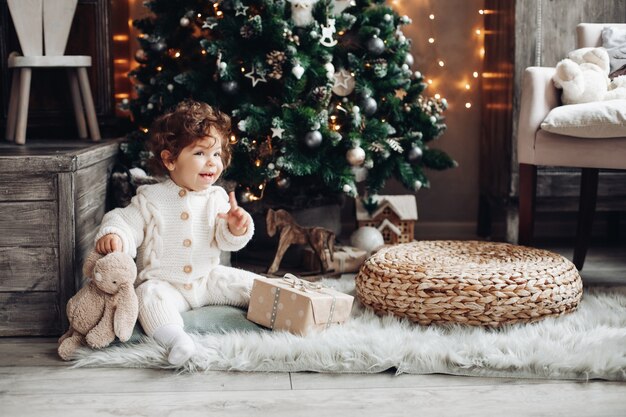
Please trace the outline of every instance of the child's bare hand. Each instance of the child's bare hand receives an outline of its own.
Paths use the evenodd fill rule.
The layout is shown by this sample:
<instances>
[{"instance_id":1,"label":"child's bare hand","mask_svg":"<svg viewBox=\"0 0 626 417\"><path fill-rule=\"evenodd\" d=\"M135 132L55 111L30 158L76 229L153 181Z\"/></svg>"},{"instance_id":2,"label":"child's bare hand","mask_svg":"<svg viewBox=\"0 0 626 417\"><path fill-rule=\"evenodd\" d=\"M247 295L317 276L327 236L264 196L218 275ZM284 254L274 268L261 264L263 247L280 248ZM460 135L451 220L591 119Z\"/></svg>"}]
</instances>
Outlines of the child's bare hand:
<instances>
[{"instance_id":1,"label":"child's bare hand","mask_svg":"<svg viewBox=\"0 0 626 417\"><path fill-rule=\"evenodd\" d=\"M123 245L120 237L115 234L107 234L100 238L96 243L96 251L100 254L105 255L112 252L117 251L123 251Z\"/></svg>"},{"instance_id":2,"label":"child's bare hand","mask_svg":"<svg viewBox=\"0 0 626 417\"><path fill-rule=\"evenodd\" d=\"M234 193L233 191L229 193L230 210L226 213L218 213L218 217L226 220L229 229L232 234L236 236L240 236L245 234L250 222L250 217L245 210L238 206Z\"/></svg>"}]
</instances>

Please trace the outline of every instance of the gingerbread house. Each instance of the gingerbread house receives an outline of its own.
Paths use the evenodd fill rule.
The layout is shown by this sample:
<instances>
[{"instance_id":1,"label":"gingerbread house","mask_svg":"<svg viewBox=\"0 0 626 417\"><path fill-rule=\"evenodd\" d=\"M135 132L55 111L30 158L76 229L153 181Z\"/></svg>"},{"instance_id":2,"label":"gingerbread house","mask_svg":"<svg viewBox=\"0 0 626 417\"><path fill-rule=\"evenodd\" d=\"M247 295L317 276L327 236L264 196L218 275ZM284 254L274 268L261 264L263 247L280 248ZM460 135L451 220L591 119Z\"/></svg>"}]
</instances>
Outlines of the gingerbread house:
<instances>
[{"instance_id":1,"label":"gingerbread house","mask_svg":"<svg viewBox=\"0 0 626 417\"><path fill-rule=\"evenodd\" d=\"M356 216L359 227L368 226L377 228L382 234L386 244L394 244L410 242L414 240L414 228L415 222L418 218L417 213L416 200L414 195L380 195L378 198L378 208L370 215L363 205L362 201L357 200L356 205Z\"/></svg>"}]
</instances>

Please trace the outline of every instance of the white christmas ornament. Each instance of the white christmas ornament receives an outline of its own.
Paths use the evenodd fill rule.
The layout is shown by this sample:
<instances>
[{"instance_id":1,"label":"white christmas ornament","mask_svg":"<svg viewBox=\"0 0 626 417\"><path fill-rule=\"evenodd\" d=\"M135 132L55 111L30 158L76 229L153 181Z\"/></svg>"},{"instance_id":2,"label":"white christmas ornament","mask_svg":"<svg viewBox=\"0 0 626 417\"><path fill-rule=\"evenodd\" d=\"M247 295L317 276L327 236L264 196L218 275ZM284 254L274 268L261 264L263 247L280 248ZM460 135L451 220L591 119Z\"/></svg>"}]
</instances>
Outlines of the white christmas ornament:
<instances>
[{"instance_id":1,"label":"white christmas ornament","mask_svg":"<svg viewBox=\"0 0 626 417\"><path fill-rule=\"evenodd\" d=\"M173 84L169 84L168 83L167 88L169 92L173 92L174 88L174 85Z\"/></svg>"},{"instance_id":2,"label":"white christmas ornament","mask_svg":"<svg viewBox=\"0 0 626 417\"><path fill-rule=\"evenodd\" d=\"M362 165L365 160L366 155L364 149L359 146L357 146L348 150L346 154L346 158L350 165L354 166L358 166Z\"/></svg>"},{"instance_id":3,"label":"white christmas ornament","mask_svg":"<svg viewBox=\"0 0 626 417\"><path fill-rule=\"evenodd\" d=\"M334 65L330 62L329 62L324 65L324 67L327 72L327 78L331 79L331 81L334 77L335 69Z\"/></svg>"},{"instance_id":4,"label":"white christmas ornament","mask_svg":"<svg viewBox=\"0 0 626 417\"><path fill-rule=\"evenodd\" d=\"M335 19L328 19L326 26L321 26L322 32L322 37L319 42L324 46L329 47L335 46L339 42L335 39L333 39L333 35L336 31L335 24Z\"/></svg>"},{"instance_id":5,"label":"white christmas ornament","mask_svg":"<svg viewBox=\"0 0 626 417\"><path fill-rule=\"evenodd\" d=\"M312 15L313 7L318 0L288 0L291 4L291 11L292 15L291 17L296 27L304 27L309 25L313 23L314 19Z\"/></svg>"},{"instance_id":6,"label":"white christmas ornament","mask_svg":"<svg viewBox=\"0 0 626 417\"><path fill-rule=\"evenodd\" d=\"M350 241L352 246L364 250L370 254L380 248L384 245L384 239L382 233L376 228L368 226L364 226L357 229L351 236Z\"/></svg>"},{"instance_id":7,"label":"white christmas ornament","mask_svg":"<svg viewBox=\"0 0 626 417\"><path fill-rule=\"evenodd\" d=\"M292 73L299 81L303 75L305 71L304 66L303 68L300 64L296 64L292 69Z\"/></svg>"},{"instance_id":8,"label":"white christmas ornament","mask_svg":"<svg viewBox=\"0 0 626 417\"><path fill-rule=\"evenodd\" d=\"M357 5L355 4L357 3L353 0L333 0L332 3L333 7L332 12L334 16L339 16L346 8Z\"/></svg>"}]
</instances>

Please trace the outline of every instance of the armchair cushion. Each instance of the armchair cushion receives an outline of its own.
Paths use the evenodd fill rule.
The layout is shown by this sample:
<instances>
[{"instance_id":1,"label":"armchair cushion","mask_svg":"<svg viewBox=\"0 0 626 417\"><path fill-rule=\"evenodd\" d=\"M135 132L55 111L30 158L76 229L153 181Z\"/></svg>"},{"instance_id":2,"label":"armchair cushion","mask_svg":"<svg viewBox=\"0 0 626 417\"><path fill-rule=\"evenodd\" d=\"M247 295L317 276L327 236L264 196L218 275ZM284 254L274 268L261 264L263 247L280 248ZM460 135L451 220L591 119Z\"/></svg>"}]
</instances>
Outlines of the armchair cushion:
<instances>
[{"instance_id":1,"label":"armchair cushion","mask_svg":"<svg viewBox=\"0 0 626 417\"><path fill-rule=\"evenodd\" d=\"M551 110L541 124L542 129L555 134L586 138L603 138L622 137L626 136L626 99L558 106Z\"/></svg>"}]
</instances>

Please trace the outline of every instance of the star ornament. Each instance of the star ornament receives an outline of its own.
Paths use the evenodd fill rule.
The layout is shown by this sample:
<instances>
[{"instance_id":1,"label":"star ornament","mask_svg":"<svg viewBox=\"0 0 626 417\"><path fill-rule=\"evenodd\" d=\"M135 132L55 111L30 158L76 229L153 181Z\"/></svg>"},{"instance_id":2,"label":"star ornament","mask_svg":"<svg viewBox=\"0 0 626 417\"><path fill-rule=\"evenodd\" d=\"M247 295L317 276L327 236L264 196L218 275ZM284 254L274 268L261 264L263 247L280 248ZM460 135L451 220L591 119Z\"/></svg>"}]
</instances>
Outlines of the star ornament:
<instances>
[{"instance_id":1,"label":"star ornament","mask_svg":"<svg viewBox=\"0 0 626 417\"><path fill-rule=\"evenodd\" d=\"M336 73L335 77L335 81L334 86L339 87L348 88L348 82L352 77L350 73L346 70L342 69Z\"/></svg>"},{"instance_id":2,"label":"star ornament","mask_svg":"<svg viewBox=\"0 0 626 417\"><path fill-rule=\"evenodd\" d=\"M212 29L216 27L218 23L216 19L212 17L208 17L204 22L202 26L202 29Z\"/></svg>"},{"instance_id":3,"label":"star ornament","mask_svg":"<svg viewBox=\"0 0 626 417\"><path fill-rule=\"evenodd\" d=\"M396 89L395 92L395 97L401 100L402 100L406 97L407 93L404 89Z\"/></svg>"},{"instance_id":4,"label":"star ornament","mask_svg":"<svg viewBox=\"0 0 626 417\"><path fill-rule=\"evenodd\" d=\"M245 6L241 3L239 3L236 7L236 12L235 16L247 16L247 11L249 7L247 6Z\"/></svg>"},{"instance_id":5,"label":"star ornament","mask_svg":"<svg viewBox=\"0 0 626 417\"><path fill-rule=\"evenodd\" d=\"M251 79L253 88L254 87L256 87L257 83L262 82L267 82L264 71L259 71L258 68L254 67L251 71L245 74L245 77Z\"/></svg>"},{"instance_id":6,"label":"star ornament","mask_svg":"<svg viewBox=\"0 0 626 417\"><path fill-rule=\"evenodd\" d=\"M273 127L271 128L272 132L272 137L277 137L282 139L283 132L286 130L280 127Z\"/></svg>"}]
</instances>

